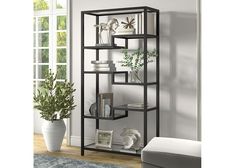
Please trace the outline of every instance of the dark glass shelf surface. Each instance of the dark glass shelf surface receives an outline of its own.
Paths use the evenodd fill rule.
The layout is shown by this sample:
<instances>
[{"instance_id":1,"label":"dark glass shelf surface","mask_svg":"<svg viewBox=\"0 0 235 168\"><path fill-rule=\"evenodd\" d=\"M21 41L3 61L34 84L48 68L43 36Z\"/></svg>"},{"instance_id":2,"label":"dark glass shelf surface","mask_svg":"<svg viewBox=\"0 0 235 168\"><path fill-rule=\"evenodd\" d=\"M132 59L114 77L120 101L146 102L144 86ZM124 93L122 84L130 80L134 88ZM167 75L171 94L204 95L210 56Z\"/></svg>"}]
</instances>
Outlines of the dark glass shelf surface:
<instances>
[{"instance_id":1,"label":"dark glass shelf surface","mask_svg":"<svg viewBox=\"0 0 235 168\"><path fill-rule=\"evenodd\" d=\"M125 105L115 106L114 105L113 110L122 110L126 111L124 110L130 111L134 111L143 112L144 110L144 108L140 107L133 107L127 105L127 104L123 104ZM147 107L147 111L157 110L156 109L158 108L156 107Z\"/></svg>"},{"instance_id":2,"label":"dark glass shelf surface","mask_svg":"<svg viewBox=\"0 0 235 168\"><path fill-rule=\"evenodd\" d=\"M106 49L123 49L126 47L120 46L84 46L84 49L101 49L99 50Z\"/></svg>"},{"instance_id":3,"label":"dark glass shelf surface","mask_svg":"<svg viewBox=\"0 0 235 168\"><path fill-rule=\"evenodd\" d=\"M131 7L123 8L105 9L95 10L81 11L85 14L93 15L98 16L114 15L118 15L131 14L140 13L144 12L144 9L147 9L147 12L157 12L158 10L159 9L155 9L147 6L141 6L137 7L133 7L135 8Z\"/></svg>"},{"instance_id":4,"label":"dark glass shelf surface","mask_svg":"<svg viewBox=\"0 0 235 168\"><path fill-rule=\"evenodd\" d=\"M143 39L145 36L144 34L125 34L121 35L113 35L113 38L117 38L130 39ZM148 34L146 36L148 38L155 38L158 36L154 35Z\"/></svg>"},{"instance_id":5,"label":"dark glass shelf surface","mask_svg":"<svg viewBox=\"0 0 235 168\"><path fill-rule=\"evenodd\" d=\"M84 71L84 73L89 74L97 74L98 73L103 74L107 74L120 73L127 73L127 71Z\"/></svg>"},{"instance_id":6,"label":"dark glass shelf surface","mask_svg":"<svg viewBox=\"0 0 235 168\"><path fill-rule=\"evenodd\" d=\"M95 119L108 120L115 120L127 117L128 116L124 113L125 114L115 114L114 112L114 117L111 116L109 117L93 116L89 114L85 114L84 117L85 118Z\"/></svg>"},{"instance_id":7,"label":"dark glass shelf surface","mask_svg":"<svg viewBox=\"0 0 235 168\"><path fill-rule=\"evenodd\" d=\"M116 85L142 85L140 86L144 85L144 83L140 83L126 82L114 82L111 84ZM156 82L148 82L145 84L150 85L155 85L158 83Z\"/></svg>"},{"instance_id":8,"label":"dark glass shelf surface","mask_svg":"<svg viewBox=\"0 0 235 168\"><path fill-rule=\"evenodd\" d=\"M112 144L112 148L105 148L97 147L96 148L95 143L94 143L84 146L84 149L89 150L95 151L108 152L116 153L120 154L124 154L131 155L140 156L141 154L141 149L137 151L128 150L124 150L123 147L123 145L116 144Z\"/></svg>"}]
</instances>

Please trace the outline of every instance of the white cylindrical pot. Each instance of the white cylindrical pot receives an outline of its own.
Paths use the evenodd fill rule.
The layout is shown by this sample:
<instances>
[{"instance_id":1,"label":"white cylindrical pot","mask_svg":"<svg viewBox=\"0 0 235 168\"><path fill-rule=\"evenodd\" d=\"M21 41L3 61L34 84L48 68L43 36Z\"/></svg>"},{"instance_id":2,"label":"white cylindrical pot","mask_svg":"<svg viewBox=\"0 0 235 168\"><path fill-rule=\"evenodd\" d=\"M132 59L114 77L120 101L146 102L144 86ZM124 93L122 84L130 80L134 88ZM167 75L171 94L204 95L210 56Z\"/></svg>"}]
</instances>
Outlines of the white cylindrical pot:
<instances>
[{"instance_id":1,"label":"white cylindrical pot","mask_svg":"<svg viewBox=\"0 0 235 168\"><path fill-rule=\"evenodd\" d=\"M54 122L44 120L42 127L42 131L45 143L46 143L47 149L48 151L52 152L59 151L61 147L62 143L65 133L66 127L64 121L62 120L52 121Z\"/></svg>"}]
</instances>

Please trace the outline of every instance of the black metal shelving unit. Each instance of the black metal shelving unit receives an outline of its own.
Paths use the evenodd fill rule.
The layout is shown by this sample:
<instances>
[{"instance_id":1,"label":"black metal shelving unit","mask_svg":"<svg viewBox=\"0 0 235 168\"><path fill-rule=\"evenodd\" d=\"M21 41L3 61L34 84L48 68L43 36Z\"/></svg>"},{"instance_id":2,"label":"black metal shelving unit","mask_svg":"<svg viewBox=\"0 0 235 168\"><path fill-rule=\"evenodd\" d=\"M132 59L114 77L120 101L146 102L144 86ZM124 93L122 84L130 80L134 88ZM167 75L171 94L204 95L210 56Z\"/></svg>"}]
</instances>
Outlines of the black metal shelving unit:
<instances>
[{"instance_id":1,"label":"black metal shelving unit","mask_svg":"<svg viewBox=\"0 0 235 168\"><path fill-rule=\"evenodd\" d=\"M160 59L159 50L159 11L160 10L145 6L139 7L120 8L110 9L95 10L83 11L81 13L81 155L84 155L84 150L89 150L115 153L140 156L141 150L134 153L121 152L121 146L117 144L112 144L112 149L98 148L94 144L85 145L84 140L84 123L85 119L91 119L95 120L96 124L96 129L99 129L99 120L115 120L123 118L128 116L128 112L143 112L143 129L144 133L143 138L144 146L147 145L147 120L148 112L156 111L156 136L159 136L159 63ZM112 109L112 113L110 117L101 117L97 115L93 116L85 114L85 110L88 111L88 109L84 109L84 79L87 74L95 74L96 86L96 103L99 92L99 74L107 74L112 76L112 85L128 85L139 86L143 87L144 102L144 108L139 108L129 107L125 105L114 106ZM91 49L96 51L96 60L99 60L99 50L104 50L121 49L128 48L128 39L143 39L144 63L144 79L142 83L132 83L128 82L128 71L117 71L113 72L101 71L86 71L84 67L85 64L84 59L84 49ZM112 46L85 46L84 41L84 23L85 15L89 15L95 17L96 23L94 24L99 24L99 17L104 16L121 15L125 16L129 14L139 14L144 13L144 34L112 35ZM147 77L147 41L149 38L156 39L156 49L158 57L156 59L156 82L148 82ZM148 86L152 85L156 85L156 105L153 107L147 107L147 92ZM147 13L156 13L156 30L155 34L147 34ZM115 82L115 74L125 74L125 82ZM114 41L119 38L120 39L125 39L125 46L115 46ZM99 41L99 31L96 27L96 43L100 42ZM123 111L122 114L115 112L118 111Z\"/></svg>"}]
</instances>

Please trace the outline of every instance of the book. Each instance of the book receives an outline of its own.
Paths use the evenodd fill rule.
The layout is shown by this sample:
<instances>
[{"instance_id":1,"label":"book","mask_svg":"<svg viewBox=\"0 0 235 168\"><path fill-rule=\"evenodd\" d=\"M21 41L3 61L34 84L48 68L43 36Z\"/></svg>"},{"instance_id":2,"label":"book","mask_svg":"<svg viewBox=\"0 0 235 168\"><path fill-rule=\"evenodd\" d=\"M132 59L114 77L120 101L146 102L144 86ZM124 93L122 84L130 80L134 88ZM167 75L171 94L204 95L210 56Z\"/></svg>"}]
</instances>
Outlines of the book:
<instances>
[{"instance_id":1,"label":"book","mask_svg":"<svg viewBox=\"0 0 235 168\"><path fill-rule=\"evenodd\" d=\"M93 66L92 71L113 71L111 72L116 71L116 68L114 67L104 68L96 67L98 68L94 67Z\"/></svg>"},{"instance_id":2,"label":"book","mask_svg":"<svg viewBox=\"0 0 235 168\"><path fill-rule=\"evenodd\" d=\"M106 68L115 67L115 64L111 63L112 64L92 64L91 66L94 68Z\"/></svg>"},{"instance_id":3,"label":"book","mask_svg":"<svg viewBox=\"0 0 235 168\"><path fill-rule=\"evenodd\" d=\"M101 44L96 44L94 45L102 47L111 46L117 46L117 44L103 43Z\"/></svg>"},{"instance_id":4,"label":"book","mask_svg":"<svg viewBox=\"0 0 235 168\"><path fill-rule=\"evenodd\" d=\"M113 64L113 61L111 60L94 60L90 62L93 64Z\"/></svg>"},{"instance_id":5,"label":"book","mask_svg":"<svg viewBox=\"0 0 235 168\"><path fill-rule=\"evenodd\" d=\"M104 99L101 99L100 102L100 109L99 114L100 112L99 116L101 117L105 117L105 113L104 109L105 103Z\"/></svg>"},{"instance_id":6,"label":"book","mask_svg":"<svg viewBox=\"0 0 235 168\"><path fill-rule=\"evenodd\" d=\"M110 103L111 105L110 99L103 99L99 100L100 102L100 107L99 116L102 117L108 117L106 118L110 117L111 108L110 107Z\"/></svg>"},{"instance_id":7,"label":"book","mask_svg":"<svg viewBox=\"0 0 235 168\"><path fill-rule=\"evenodd\" d=\"M91 67L93 71L116 71L116 69L115 65L112 60L95 60L91 61Z\"/></svg>"},{"instance_id":8,"label":"book","mask_svg":"<svg viewBox=\"0 0 235 168\"><path fill-rule=\"evenodd\" d=\"M111 100L109 99L103 99L104 103L104 117L110 117L111 109Z\"/></svg>"}]
</instances>

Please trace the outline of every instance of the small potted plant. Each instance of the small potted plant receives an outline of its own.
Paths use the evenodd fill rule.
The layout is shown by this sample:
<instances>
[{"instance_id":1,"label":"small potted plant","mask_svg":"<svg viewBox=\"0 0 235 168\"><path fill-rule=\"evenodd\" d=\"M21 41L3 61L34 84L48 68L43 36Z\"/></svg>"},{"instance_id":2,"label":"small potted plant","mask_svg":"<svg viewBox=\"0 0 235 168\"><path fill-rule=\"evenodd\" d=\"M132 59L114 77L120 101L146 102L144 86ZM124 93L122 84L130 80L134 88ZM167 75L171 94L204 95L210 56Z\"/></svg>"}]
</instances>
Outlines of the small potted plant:
<instances>
[{"instance_id":1,"label":"small potted plant","mask_svg":"<svg viewBox=\"0 0 235 168\"><path fill-rule=\"evenodd\" d=\"M129 81L136 83L141 83L142 81L140 77L139 72L144 65L144 53L139 47L139 49L132 51L126 49L121 52L124 54L123 60L119 62L122 63L121 66L128 67L130 68L130 74L131 80ZM153 62L155 57L157 57L156 49L152 50L154 51L147 51L147 63Z\"/></svg>"},{"instance_id":2,"label":"small potted plant","mask_svg":"<svg viewBox=\"0 0 235 168\"><path fill-rule=\"evenodd\" d=\"M75 108L74 101L73 92L75 92L75 89L73 89L73 85L65 80L65 82L56 82L56 75L50 71L46 75L45 82L43 82L41 92L38 88L37 94L34 94L34 108L40 111L41 116L44 120L42 127L42 131L43 135L48 151L59 151L63 140L66 128L65 124L63 119L70 117L71 111Z\"/></svg>"}]
</instances>

